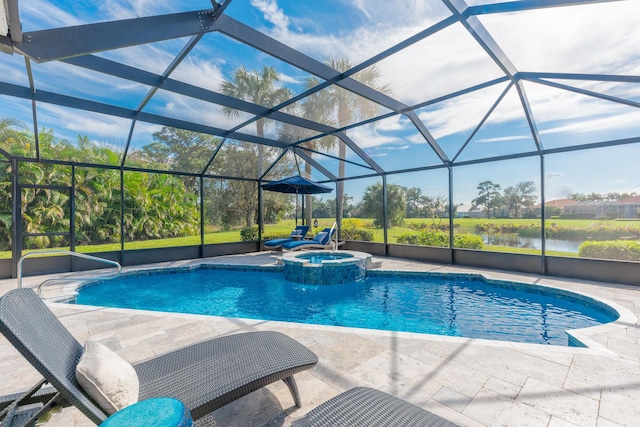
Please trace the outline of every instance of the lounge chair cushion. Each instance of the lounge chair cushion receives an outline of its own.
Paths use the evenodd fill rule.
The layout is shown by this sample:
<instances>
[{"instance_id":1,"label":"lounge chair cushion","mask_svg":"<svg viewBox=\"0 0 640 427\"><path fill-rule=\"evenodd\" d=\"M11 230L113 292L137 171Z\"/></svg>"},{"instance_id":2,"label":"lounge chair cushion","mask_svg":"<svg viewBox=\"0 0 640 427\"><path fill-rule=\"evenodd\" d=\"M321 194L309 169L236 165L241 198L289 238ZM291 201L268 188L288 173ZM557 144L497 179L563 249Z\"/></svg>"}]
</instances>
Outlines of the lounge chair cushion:
<instances>
[{"instance_id":1,"label":"lounge chair cushion","mask_svg":"<svg viewBox=\"0 0 640 427\"><path fill-rule=\"evenodd\" d=\"M76 379L85 391L96 403L110 415L125 407L137 402L139 393L139 380L135 370L131 365L105 346L93 340L86 340L82 356L76 368Z\"/></svg>"},{"instance_id":2,"label":"lounge chair cushion","mask_svg":"<svg viewBox=\"0 0 640 427\"><path fill-rule=\"evenodd\" d=\"M313 240L318 243L321 244L326 244L326 242L328 239L328 233L326 232L319 232L315 237Z\"/></svg>"}]
</instances>

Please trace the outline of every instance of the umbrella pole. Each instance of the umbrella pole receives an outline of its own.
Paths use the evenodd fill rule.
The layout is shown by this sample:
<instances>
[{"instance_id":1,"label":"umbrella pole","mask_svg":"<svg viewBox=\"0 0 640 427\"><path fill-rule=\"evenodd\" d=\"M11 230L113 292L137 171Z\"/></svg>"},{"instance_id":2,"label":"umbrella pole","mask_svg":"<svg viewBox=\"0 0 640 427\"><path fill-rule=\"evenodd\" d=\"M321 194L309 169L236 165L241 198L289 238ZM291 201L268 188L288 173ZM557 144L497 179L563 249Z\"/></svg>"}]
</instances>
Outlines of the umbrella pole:
<instances>
[{"instance_id":1,"label":"umbrella pole","mask_svg":"<svg viewBox=\"0 0 640 427\"><path fill-rule=\"evenodd\" d=\"M298 215L298 191L296 188L296 192L295 199L296 197L295 215L295 227L297 227Z\"/></svg>"}]
</instances>

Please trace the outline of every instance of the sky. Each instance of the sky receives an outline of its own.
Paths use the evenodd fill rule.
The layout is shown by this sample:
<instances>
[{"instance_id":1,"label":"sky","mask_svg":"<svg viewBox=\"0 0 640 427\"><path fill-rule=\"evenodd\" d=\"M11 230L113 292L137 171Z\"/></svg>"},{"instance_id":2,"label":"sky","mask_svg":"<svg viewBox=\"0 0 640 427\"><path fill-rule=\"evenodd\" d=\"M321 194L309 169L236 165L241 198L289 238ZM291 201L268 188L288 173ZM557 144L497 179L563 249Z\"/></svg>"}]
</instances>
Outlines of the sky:
<instances>
[{"instance_id":1,"label":"sky","mask_svg":"<svg viewBox=\"0 0 640 427\"><path fill-rule=\"evenodd\" d=\"M516 70L523 72L553 72L640 76L640 0L621 1L509 13L482 15L477 18ZM387 3L358 0L328 0L321 2L289 0L232 0L225 13L322 63L329 57L347 59L354 67L452 15L440 0L399 0ZM467 94L419 107L414 111L451 160L465 161L534 151L536 146L517 90L503 82ZM376 88L385 86L387 94L410 107L505 75L502 70L460 23L455 23L374 64L378 76ZM557 148L640 136L640 109L636 106L589 96L526 80L522 85L544 149ZM545 158L546 200L563 198L572 193L640 191L640 174L637 167L638 143L614 148L550 155ZM206 34L170 77L215 92L241 65L252 71L273 65L280 76L279 84L297 95L308 88L313 75L216 32ZM50 28L211 8L210 0L160 2L145 0L65 0L55 1L34 0L19 3L24 32ZM407 116L395 115L346 132L385 171L442 164ZM135 109L150 87L55 62L32 65L36 89L81 97L118 106ZM37 123L72 141L79 132L98 142L122 150L129 131L129 121L39 102ZM467 203L476 196L478 183L489 179L505 188L522 181L533 181L540 187L540 160L535 158L455 168L454 195L456 201ZM160 90L143 111L230 130L252 117L245 112L231 118L218 106ZM180 39L98 53L97 55L160 75L189 39ZM640 82L625 83L550 79L551 81L640 104ZM389 181L410 187L421 187L426 194L446 195L448 175L444 170L406 175L389 175ZM18 55L1 55L0 60L0 81L27 87L24 60ZM0 95L0 117L12 116L31 124L31 102ZM134 149L149 143L159 126L138 121L131 143ZM360 195L370 180L348 184L347 192ZM348 177L369 172L365 168L348 165ZM315 157L331 170L338 169L332 159ZM267 127L267 137L277 138L277 123ZM255 134L254 125L248 125L239 132ZM363 165L363 161L350 151L349 159ZM482 0L466 0L470 6L488 3ZM391 111L381 106L377 114L382 115Z\"/></svg>"}]
</instances>

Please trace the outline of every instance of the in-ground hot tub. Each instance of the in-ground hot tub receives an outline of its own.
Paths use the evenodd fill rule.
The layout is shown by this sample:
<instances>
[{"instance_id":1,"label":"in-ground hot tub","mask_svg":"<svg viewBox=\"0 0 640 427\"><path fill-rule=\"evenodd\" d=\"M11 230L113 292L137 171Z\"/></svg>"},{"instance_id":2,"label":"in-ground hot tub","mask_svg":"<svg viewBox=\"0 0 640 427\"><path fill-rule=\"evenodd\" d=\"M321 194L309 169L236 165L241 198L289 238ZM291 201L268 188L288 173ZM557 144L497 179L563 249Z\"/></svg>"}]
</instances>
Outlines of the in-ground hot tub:
<instances>
[{"instance_id":1,"label":"in-ground hot tub","mask_svg":"<svg viewBox=\"0 0 640 427\"><path fill-rule=\"evenodd\" d=\"M366 253L351 251L309 251L300 253L285 253L282 257L284 275L286 280L298 283L318 285L323 284L340 284L363 280L368 266L371 265L371 255Z\"/></svg>"}]
</instances>

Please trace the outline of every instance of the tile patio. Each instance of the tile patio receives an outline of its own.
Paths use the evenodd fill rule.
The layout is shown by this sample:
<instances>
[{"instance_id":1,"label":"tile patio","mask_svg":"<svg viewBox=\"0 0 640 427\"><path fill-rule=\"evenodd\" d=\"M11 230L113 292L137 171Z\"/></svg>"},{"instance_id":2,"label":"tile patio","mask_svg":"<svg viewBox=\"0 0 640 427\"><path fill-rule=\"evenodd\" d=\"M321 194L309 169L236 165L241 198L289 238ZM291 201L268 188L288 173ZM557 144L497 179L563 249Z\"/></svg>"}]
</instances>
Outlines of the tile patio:
<instances>
[{"instance_id":1,"label":"tile patio","mask_svg":"<svg viewBox=\"0 0 640 427\"><path fill-rule=\"evenodd\" d=\"M137 362L185 345L219 335L252 330L278 330L300 341L318 354L320 361L316 367L296 376L304 407L296 409L284 383L273 384L214 412L219 426L286 426L320 403L353 386L368 385L394 394L464 426L638 426L640 418L640 334L637 315L640 310L640 288L628 286L448 266L377 257L383 269L431 271L480 272L494 278L546 285L572 290L609 301L624 309L625 315L613 325L587 331L581 338L589 340L591 348L548 346L418 334L262 321L53 304L52 309L80 342L90 337L103 343L131 362ZM0 336L0 394L18 392L35 383L40 377L4 338ZM199 262L273 265L278 254L257 253L206 259ZM66 408L53 416L46 427L81 427L94 425L75 408ZM17 285L14 280L0 280L0 295ZM25 286L37 287L44 277L25 278ZM190 262L162 263L162 265L184 265ZM53 286L47 293L60 292L60 287Z\"/></svg>"}]
</instances>

